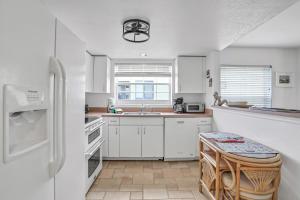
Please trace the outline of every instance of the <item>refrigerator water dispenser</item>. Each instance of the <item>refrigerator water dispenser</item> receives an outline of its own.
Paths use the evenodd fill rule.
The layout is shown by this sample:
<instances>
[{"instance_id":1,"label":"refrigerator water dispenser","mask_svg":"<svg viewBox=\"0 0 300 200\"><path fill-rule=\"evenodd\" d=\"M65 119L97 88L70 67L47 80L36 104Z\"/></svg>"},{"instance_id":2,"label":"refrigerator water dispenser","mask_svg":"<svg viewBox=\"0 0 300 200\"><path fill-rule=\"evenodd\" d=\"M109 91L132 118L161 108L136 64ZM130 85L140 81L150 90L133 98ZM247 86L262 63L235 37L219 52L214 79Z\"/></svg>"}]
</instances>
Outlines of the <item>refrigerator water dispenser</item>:
<instances>
[{"instance_id":1,"label":"refrigerator water dispenser","mask_svg":"<svg viewBox=\"0 0 300 200\"><path fill-rule=\"evenodd\" d=\"M4 161L7 162L12 160L24 154L34 150L44 145L48 142L48 104L49 104L45 95L45 90L38 88L28 88L19 86L11 85L5 85L4 88Z\"/></svg>"}]
</instances>

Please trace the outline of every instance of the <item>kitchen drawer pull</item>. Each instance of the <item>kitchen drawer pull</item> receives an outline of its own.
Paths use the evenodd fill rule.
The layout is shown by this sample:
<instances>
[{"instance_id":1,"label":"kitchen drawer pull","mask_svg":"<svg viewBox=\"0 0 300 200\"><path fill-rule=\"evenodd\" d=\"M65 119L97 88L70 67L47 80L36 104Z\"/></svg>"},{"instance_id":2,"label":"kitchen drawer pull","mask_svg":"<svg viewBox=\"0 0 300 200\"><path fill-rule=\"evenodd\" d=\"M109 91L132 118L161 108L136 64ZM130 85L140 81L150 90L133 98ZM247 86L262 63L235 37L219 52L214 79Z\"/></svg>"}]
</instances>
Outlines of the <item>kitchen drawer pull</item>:
<instances>
[{"instance_id":1,"label":"kitchen drawer pull","mask_svg":"<svg viewBox=\"0 0 300 200\"><path fill-rule=\"evenodd\" d=\"M185 122L183 121L177 121L177 123L182 124Z\"/></svg>"}]
</instances>

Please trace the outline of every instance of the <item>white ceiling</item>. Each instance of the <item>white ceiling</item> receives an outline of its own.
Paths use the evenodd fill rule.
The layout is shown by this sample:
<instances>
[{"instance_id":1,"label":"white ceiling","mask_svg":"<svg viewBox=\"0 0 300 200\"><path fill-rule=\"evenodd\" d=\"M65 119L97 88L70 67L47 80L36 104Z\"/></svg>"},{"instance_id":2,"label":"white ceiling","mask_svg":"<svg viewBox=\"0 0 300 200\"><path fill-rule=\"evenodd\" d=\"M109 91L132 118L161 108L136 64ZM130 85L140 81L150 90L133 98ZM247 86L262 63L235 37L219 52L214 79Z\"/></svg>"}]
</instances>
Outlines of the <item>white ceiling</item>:
<instances>
[{"instance_id":1,"label":"white ceiling","mask_svg":"<svg viewBox=\"0 0 300 200\"><path fill-rule=\"evenodd\" d=\"M300 47L300 2L298 2L293 5L275 17L259 27L239 40L233 44L233 46L256 47Z\"/></svg>"},{"instance_id":2,"label":"white ceiling","mask_svg":"<svg viewBox=\"0 0 300 200\"><path fill-rule=\"evenodd\" d=\"M141 53L146 52L149 58L173 58L179 55L203 55L212 50L220 50L226 47L259 25L267 21L297 1L298 0L44 0L56 16L79 36L82 40L86 41L89 51L94 54L105 54L115 58L139 58ZM128 42L122 39L122 21L131 17L139 17L149 20L151 25L150 40L144 43L138 44Z\"/></svg>"}]
</instances>

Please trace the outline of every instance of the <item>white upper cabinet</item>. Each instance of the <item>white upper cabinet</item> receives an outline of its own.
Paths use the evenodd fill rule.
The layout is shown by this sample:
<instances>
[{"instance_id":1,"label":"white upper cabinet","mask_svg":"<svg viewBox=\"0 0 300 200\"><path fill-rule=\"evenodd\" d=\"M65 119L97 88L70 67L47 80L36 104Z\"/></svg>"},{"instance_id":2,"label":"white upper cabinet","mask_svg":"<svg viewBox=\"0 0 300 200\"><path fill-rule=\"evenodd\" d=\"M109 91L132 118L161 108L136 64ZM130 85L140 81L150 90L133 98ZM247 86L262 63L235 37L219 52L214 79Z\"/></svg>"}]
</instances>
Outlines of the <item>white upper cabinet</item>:
<instances>
[{"instance_id":1,"label":"white upper cabinet","mask_svg":"<svg viewBox=\"0 0 300 200\"><path fill-rule=\"evenodd\" d=\"M110 75L111 65L110 58L106 56L95 56L94 61L94 92L99 93L110 93Z\"/></svg>"},{"instance_id":2,"label":"white upper cabinet","mask_svg":"<svg viewBox=\"0 0 300 200\"><path fill-rule=\"evenodd\" d=\"M177 63L175 67L175 92L178 93L205 93L205 57L195 56L179 56L177 59Z\"/></svg>"},{"instance_id":3,"label":"white upper cabinet","mask_svg":"<svg viewBox=\"0 0 300 200\"><path fill-rule=\"evenodd\" d=\"M104 56L87 56L87 60L86 81L86 92L99 93L110 93L110 85L111 65L110 58L107 56L102 55Z\"/></svg>"},{"instance_id":4,"label":"white upper cabinet","mask_svg":"<svg viewBox=\"0 0 300 200\"><path fill-rule=\"evenodd\" d=\"M86 79L85 92L93 92L93 74L94 70L93 68L94 60L94 56L90 55L87 51L86 54Z\"/></svg>"}]
</instances>

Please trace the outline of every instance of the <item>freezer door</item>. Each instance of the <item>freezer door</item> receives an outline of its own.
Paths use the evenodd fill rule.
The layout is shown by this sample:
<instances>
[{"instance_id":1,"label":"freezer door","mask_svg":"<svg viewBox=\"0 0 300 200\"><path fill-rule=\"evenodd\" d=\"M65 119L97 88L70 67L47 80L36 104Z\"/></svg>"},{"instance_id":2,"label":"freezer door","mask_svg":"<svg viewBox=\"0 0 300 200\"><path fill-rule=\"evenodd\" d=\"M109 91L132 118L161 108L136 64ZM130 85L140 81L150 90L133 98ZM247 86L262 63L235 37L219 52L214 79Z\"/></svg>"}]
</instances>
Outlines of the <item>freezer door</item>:
<instances>
[{"instance_id":1,"label":"freezer door","mask_svg":"<svg viewBox=\"0 0 300 200\"><path fill-rule=\"evenodd\" d=\"M0 178L0 200L54 200L54 179L49 177L49 162L50 148L48 143L25 154L19 156L5 163L3 158L4 156L4 143L3 94L4 84L10 84L28 87L38 87L45 88L46 99L48 98L49 76L49 57L53 56L54 48L55 26L55 19L51 16L46 8L41 4L40 0L1 0L0 13L0 70ZM43 126L49 126L46 119ZM24 130L24 137L29 133ZM40 129L38 130L46 131L47 129Z\"/></svg>"},{"instance_id":2,"label":"freezer door","mask_svg":"<svg viewBox=\"0 0 300 200\"><path fill-rule=\"evenodd\" d=\"M66 89L67 97L65 123L65 139L66 143L65 148L65 163L61 169L55 177L55 200L80 200L84 199L85 190L84 189L84 165L85 161L84 156L84 124L85 86L85 44L65 26L61 22L57 21L56 26L56 57L61 63L65 71L66 77Z\"/></svg>"}]
</instances>

